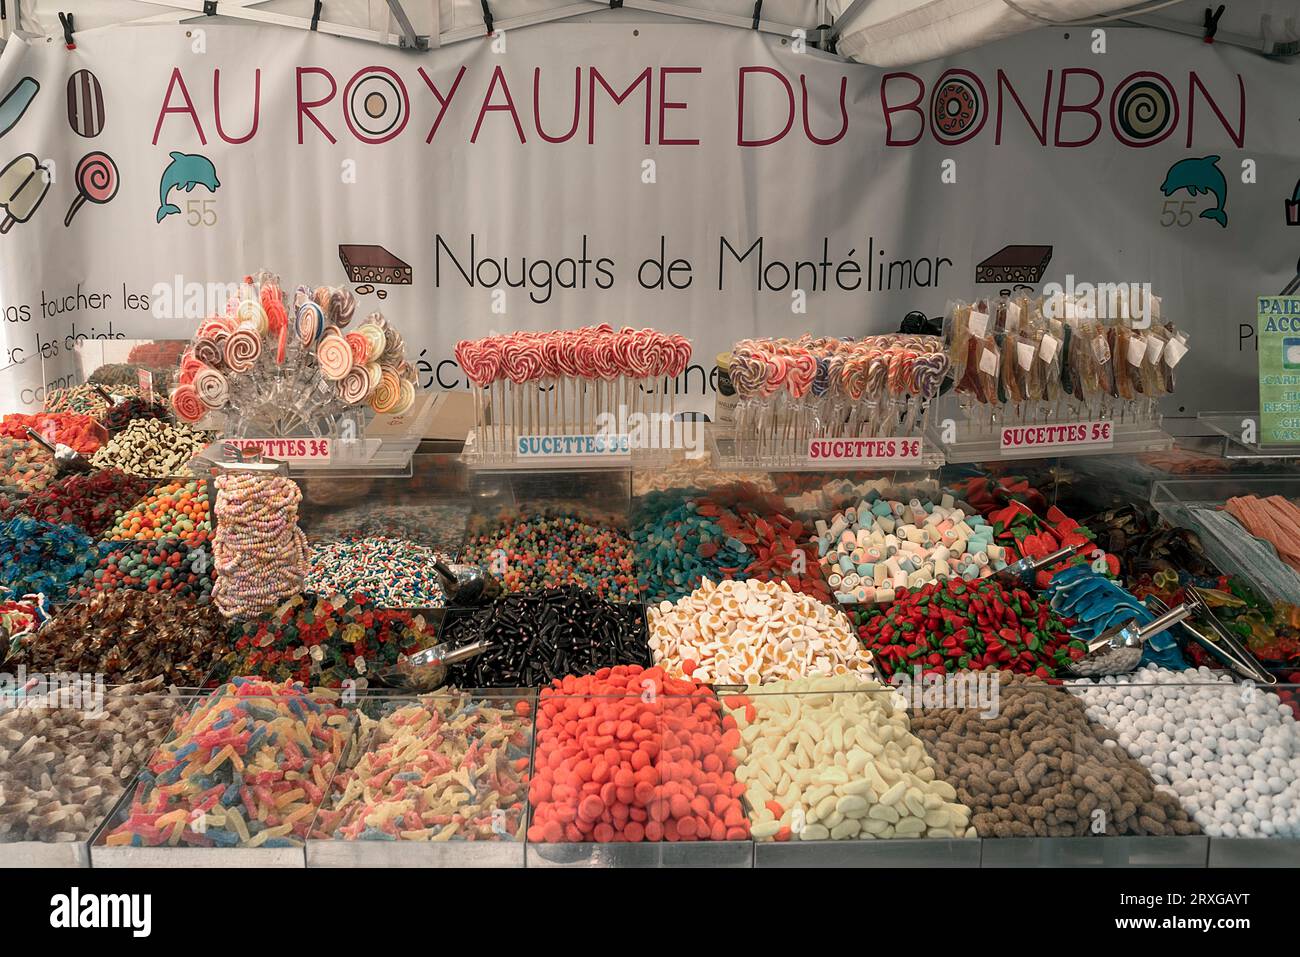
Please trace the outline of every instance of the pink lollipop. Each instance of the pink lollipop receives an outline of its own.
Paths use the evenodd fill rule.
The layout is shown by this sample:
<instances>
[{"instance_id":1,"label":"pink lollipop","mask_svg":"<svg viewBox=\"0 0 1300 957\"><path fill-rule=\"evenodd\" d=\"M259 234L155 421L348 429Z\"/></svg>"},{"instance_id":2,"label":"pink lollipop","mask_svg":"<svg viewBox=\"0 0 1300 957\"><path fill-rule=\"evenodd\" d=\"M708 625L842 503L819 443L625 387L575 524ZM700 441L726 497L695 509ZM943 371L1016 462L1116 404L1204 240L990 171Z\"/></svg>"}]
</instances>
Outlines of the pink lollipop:
<instances>
[{"instance_id":1,"label":"pink lollipop","mask_svg":"<svg viewBox=\"0 0 1300 957\"><path fill-rule=\"evenodd\" d=\"M96 151L86 154L78 163L75 174L78 195L72 203L65 217L65 227L69 226L74 216L85 203L105 204L112 200L116 194L119 184L118 171L112 159L105 153Z\"/></svg>"},{"instance_id":2,"label":"pink lollipop","mask_svg":"<svg viewBox=\"0 0 1300 957\"><path fill-rule=\"evenodd\" d=\"M564 361L563 357L564 345L562 334L558 332L552 332L543 337L541 344L541 357L543 365L543 374L549 377L556 377L564 374Z\"/></svg>"},{"instance_id":3,"label":"pink lollipop","mask_svg":"<svg viewBox=\"0 0 1300 957\"><path fill-rule=\"evenodd\" d=\"M689 365L692 353L692 346L690 340L681 335L673 335L668 337L669 342L674 358L669 370L669 374L674 377L681 375Z\"/></svg>"},{"instance_id":4,"label":"pink lollipop","mask_svg":"<svg viewBox=\"0 0 1300 957\"><path fill-rule=\"evenodd\" d=\"M611 333L597 337L593 354L596 371L600 378L611 381L619 375L620 366L617 354L617 337Z\"/></svg>"},{"instance_id":5,"label":"pink lollipop","mask_svg":"<svg viewBox=\"0 0 1300 957\"><path fill-rule=\"evenodd\" d=\"M341 334L335 330L325 334L316 345L317 362L324 377L333 381L341 380L352 368L353 353L351 347Z\"/></svg>"},{"instance_id":6,"label":"pink lollipop","mask_svg":"<svg viewBox=\"0 0 1300 957\"><path fill-rule=\"evenodd\" d=\"M817 371L817 362L813 355L805 350L793 356L788 381L788 387L792 395L796 398L802 398L807 392L812 383Z\"/></svg>"},{"instance_id":7,"label":"pink lollipop","mask_svg":"<svg viewBox=\"0 0 1300 957\"><path fill-rule=\"evenodd\" d=\"M597 344L597 337L592 334L585 334L578 339L574 352L578 375L587 378L595 378L599 375L596 356Z\"/></svg>"},{"instance_id":8,"label":"pink lollipop","mask_svg":"<svg viewBox=\"0 0 1300 957\"><path fill-rule=\"evenodd\" d=\"M207 412L207 408L192 385L178 385L170 394L170 402L178 417L183 421L192 423L201 420Z\"/></svg>"},{"instance_id":9,"label":"pink lollipop","mask_svg":"<svg viewBox=\"0 0 1300 957\"><path fill-rule=\"evenodd\" d=\"M577 330L570 330L557 333L557 338L560 344L560 348L556 356L558 367L561 375L569 377L577 377L581 374L578 367L577 353L578 343L581 338L581 332Z\"/></svg>"}]
</instances>

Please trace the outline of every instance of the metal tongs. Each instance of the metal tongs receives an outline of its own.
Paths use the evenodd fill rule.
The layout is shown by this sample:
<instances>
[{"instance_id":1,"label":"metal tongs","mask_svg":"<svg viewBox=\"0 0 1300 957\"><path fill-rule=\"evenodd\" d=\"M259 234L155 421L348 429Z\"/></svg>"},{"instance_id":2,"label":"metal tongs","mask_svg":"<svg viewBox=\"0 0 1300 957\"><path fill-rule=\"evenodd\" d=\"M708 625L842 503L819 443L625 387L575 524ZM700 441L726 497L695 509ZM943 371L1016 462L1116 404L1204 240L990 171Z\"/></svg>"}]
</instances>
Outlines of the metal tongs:
<instances>
[{"instance_id":1,"label":"metal tongs","mask_svg":"<svg viewBox=\"0 0 1300 957\"><path fill-rule=\"evenodd\" d=\"M1278 684L1278 679L1264 668L1234 634L1225 627L1194 585L1189 585L1184 590L1185 604L1198 619L1208 625L1215 634L1216 638L1209 638L1188 625L1184 626L1187 633L1215 658L1245 680L1271 685ZM1147 598L1147 603L1158 611L1169 607L1159 598L1153 595Z\"/></svg>"},{"instance_id":2,"label":"metal tongs","mask_svg":"<svg viewBox=\"0 0 1300 957\"><path fill-rule=\"evenodd\" d=\"M1171 609L1166 606L1164 612L1151 622L1143 625L1135 617L1110 627L1089 641L1085 658L1065 664L1065 671L1079 677L1092 677L1123 674L1135 670L1141 659L1146 640L1191 616L1192 610L1185 602Z\"/></svg>"},{"instance_id":3,"label":"metal tongs","mask_svg":"<svg viewBox=\"0 0 1300 957\"><path fill-rule=\"evenodd\" d=\"M378 679L392 687L419 692L433 691L445 683L449 666L468 660L490 649L492 645L491 641L482 640L458 647L446 642L434 645L399 660L393 668L377 674Z\"/></svg>"},{"instance_id":4,"label":"metal tongs","mask_svg":"<svg viewBox=\"0 0 1300 957\"><path fill-rule=\"evenodd\" d=\"M26 432L31 439L37 442L51 452L55 461L56 469L61 473L76 472L91 472L93 467L88 459L67 445L50 441L31 428L27 428Z\"/></svg>"},{"instance_id":5,"label":"metal tongs","mask_svg":"<svg viewBox=\"0 0 1300 957\"><path fill-rule=\"evenodd\" d=\"M1076 550L1074 546L1063 546L1057 550L1039 559L1024 557L998 571L995 576L1003 582L1020 581L1044 567L1049 567L1074 554Z\"/></svg>"}]
</instances>

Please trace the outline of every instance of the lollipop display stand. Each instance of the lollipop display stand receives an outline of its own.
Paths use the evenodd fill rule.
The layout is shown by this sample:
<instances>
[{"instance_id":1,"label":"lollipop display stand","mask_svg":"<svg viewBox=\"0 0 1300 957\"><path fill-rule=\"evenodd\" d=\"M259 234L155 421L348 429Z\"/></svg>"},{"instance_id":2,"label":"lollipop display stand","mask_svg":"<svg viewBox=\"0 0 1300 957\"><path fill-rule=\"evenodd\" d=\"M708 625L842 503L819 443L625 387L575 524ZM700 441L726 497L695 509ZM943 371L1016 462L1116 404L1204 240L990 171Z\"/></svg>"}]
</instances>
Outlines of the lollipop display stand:
<instances>
[{"instance_id":1,"label":"lollipop display stand","mask_svg":"<svg viewBox=\"0 0 1300 957\"><path fill-rule=\"evenodd\" d=\"M943 456L925 442L924 428L948 367L941 339L931 335L889 334L855 340L805 336L798 339L741 340L729 356L729 377L737 395L733 428L711 431L715 461L719 468L779 468L787 470L935 469L943 465Z\"/></svg>"},{"instance_id":2,"label":"lollipop display stand","mask_svg":"<svg viewBox=\"0 0 1300 957\"><path fill-rule=\"evenodd\" d=\"M930 423L928 441L933 447L941 450L948 462L955 464L1003 459L1025 459L1110 454L1137 454L1169 450L1174 444L1174 438L1163 430L1159 413L1135 414L1131 411L1036 404L1033 409L993 411L991 417L987 409L975 415L963 408L957 398L945 396L939 402Z\"/></svg>"},{"instance_id":3,"label":"lollipop display stand","mask_svg":"<svg viewBox=\"0 0 1300 957\"><path fill-rule=\"evenodd\" d=\"M1026 292L949 304L944 326L944 339L953 379L952 393L930 422L933 439L942 446L950 462L963 463L1001 457L1025 458L1161 451L1172 447L1174 439L1161 429L1160 401L1175 391L1175 368L1188 353L1187 336L1162 317L1158 297L1120 287L1114 298L1105 301L1084 295L1033 297Z\"/></svg>"},{"instance_id":4,"label":"lollipop display stand","mask_svg":"<svg viewBox=\"0 0 1300 957\"><path fill-rule=\"evenodd\" d=\"M182 421L197 422L220 416L222 445L209 456L216 462L225 461L220 448L235 448L286 461L294 472L327 469L394 474L409 469L411 455L418 443L420 416L409 416L417 402L415 368L406 360L403 336L378 313L372 313L346 333L356 314L356 301L346 288L298 286L290 302L275 275L264 272L245 278L223 314L203 320L181 358L176 383L169 392L171 406ZM377 419L388 424L383 438L366 435ZM403 420L408 428L391 426L391 419Z\"/></svg>"},{"instance_id":5,"label":"lollipop display stand","mask_svg":"<svg viewBox=\"0 0 1300 957\"><path fill-rule=\"evenodd\" d=\"M475 469L627 468L634 460L643 466L672 457L673 452L703 442L701 425L676 421L670 383L690 364L691 344L684 337L603 324L574 330L520 333L459 342L455 357L469 378L474 398L475 425L467 436L462 459Z\"/></svg>"}]
</instances>

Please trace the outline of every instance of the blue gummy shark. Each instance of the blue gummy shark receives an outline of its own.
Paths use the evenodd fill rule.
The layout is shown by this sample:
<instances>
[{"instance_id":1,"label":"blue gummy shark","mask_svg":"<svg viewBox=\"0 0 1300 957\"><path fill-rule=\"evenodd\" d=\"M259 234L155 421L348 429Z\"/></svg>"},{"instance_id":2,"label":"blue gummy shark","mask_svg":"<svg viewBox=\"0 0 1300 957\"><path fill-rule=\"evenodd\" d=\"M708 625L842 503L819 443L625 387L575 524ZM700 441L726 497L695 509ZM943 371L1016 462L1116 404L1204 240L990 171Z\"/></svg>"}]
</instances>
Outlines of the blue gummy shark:
<instances>
[{"instance_id":1,"label":"blue gummy shark","mask_svg":"<svg viewBox=\"0 0 1300 957\"><path fill-rule=\"evenodd\" d=\"M168 215L180 213L182 209L167 201L168 195L172 189L182 189L189 192L197 185L203 185L212 193L220 186L214 165L204 156L173 151L170 154L172 161L165 169L160 184L160 206L156 214L156 222L160 223Z\"/></svg>"},{"instance_id":2,"label":"blue gummy shark","mask_svg":"<svg viewBox=\"0 0 1300 957\"><path fill-rule=\"evenodd\" d=\"M1224 175L1218 166L1219 156L1213 155L1201 158L1191 158L1180 161L1171 166L1161 188L1164 195L1168 196L1185 188L1193 197L1202 192L1213 194L1218 200L1218 206L1200 212L1200 217L1211 219L1226 227L1227 219L1225 210L1227 186Z\"/></svg>"}]
</instances>

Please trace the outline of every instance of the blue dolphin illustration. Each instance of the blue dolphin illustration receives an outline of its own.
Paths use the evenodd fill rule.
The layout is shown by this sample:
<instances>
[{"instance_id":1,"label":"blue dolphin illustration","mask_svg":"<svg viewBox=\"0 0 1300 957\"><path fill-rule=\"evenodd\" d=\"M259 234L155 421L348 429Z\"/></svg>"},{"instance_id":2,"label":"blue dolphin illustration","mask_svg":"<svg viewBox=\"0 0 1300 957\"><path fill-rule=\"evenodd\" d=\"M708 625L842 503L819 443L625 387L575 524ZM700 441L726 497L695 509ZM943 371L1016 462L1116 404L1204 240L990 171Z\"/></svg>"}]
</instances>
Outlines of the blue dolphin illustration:
<instances>
[{"instance_id":1,"label":"blue dolphin illustration","mask_svg":"<svg viewBox=\"0 0 1300 957\"><path fill-rule=\"evenodd\" d=\"M1227 219L1225 210L1227 186L1224 175L1218 166L1219 156L1213 155L1201 158L1191 158L1180 161L1171 166L1161 188L1164 195L1168 196L1181 189L1186 189L1193 197L1202 192L1214 194L1219 205L1202 211L1199 217L1211 219L1226 227Z\"/></svg>"},{"instance_id":2,"label":"blue dolphin illustration","mask_svg":"<svg viewBox=\"0 0 1300 957\"><path fill-rule=\"evenodd\" d=\"M213 163L204 156L173 151L170 155L172 162L165 168L160 184L160 206L156 214L156 222L161 223L166 216L182 212L179 207L167 201L168 195L172 189L182 189L189 192L197 185L203 185L212 193L220 186Z\"/></svg>"}]
</instances>

